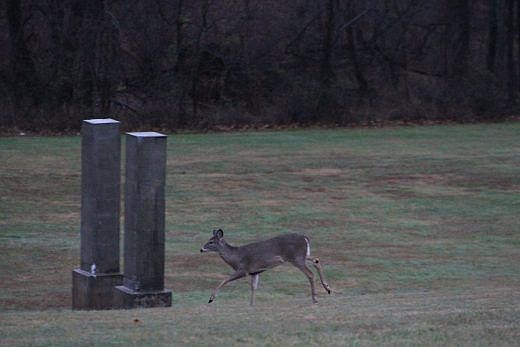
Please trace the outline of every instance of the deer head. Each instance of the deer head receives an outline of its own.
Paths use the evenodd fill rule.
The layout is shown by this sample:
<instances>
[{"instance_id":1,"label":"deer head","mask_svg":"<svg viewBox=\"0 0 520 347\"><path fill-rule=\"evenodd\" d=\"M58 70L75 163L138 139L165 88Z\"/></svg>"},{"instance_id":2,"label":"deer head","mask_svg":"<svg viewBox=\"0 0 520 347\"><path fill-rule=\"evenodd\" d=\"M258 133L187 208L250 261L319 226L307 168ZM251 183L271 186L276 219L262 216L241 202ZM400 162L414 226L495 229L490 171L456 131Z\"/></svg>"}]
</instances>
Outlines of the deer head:
<instances>
[{"instance_id":1,"label":"deer head","mask_svg":"<svg viewBox=\"0 0 520 347\"><path fill-rule=\"evenodd\" d=\"M219 249L223 244L223 230L221 229L214 229L213 231L213 235L206 244L204 244L200 250L200 252L210 252L212 251L217 252Z\"/></svg>"}]
</instances>

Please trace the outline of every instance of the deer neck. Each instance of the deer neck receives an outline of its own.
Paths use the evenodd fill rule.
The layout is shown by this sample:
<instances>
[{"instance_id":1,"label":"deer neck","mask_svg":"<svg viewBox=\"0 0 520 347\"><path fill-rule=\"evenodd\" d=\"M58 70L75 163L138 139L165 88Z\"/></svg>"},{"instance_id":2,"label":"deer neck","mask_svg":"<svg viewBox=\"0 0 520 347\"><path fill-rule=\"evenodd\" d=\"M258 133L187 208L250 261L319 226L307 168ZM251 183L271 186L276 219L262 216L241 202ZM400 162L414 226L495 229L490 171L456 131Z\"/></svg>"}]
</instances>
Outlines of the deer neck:
<instances>
[{"instance_id":1,"label":"deer neck","mask_svg":"<svg viewBox=\"0 0 520 347\"><path fill-rule=\"evenodd\" d=\"M229 244L225 241L223 241L223 244L221 248L218 252L219 256L229 265L236 270L240 262L238 251L238 247L235 247Z\"/></svg>"}]
</instances>

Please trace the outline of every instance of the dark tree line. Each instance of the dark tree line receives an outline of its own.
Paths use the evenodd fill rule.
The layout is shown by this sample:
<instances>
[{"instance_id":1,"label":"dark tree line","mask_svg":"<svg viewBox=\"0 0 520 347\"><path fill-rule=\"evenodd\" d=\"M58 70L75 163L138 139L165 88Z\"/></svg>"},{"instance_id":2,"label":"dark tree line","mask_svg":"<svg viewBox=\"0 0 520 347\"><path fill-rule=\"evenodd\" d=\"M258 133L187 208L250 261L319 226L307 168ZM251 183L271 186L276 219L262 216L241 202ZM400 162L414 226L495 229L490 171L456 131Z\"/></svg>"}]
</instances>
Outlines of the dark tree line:
<instances>
[{"instance_id":1,"label":"dark tree line","mask_svg":"<svg viewBox=\"0 0 520 347\"><path fill-rule=\"evenodd\" d=\"M517 107L520 85L520 0L370 0L294 0L288 1L268 0L6 0L0 3L0 127L28 129L76 129L83 118L113 116L130 125L175 128L207 128L223 126L302 124L350 124L385 121L460 120L500 119L514 113Z\"/></svg>"}]
</instances>

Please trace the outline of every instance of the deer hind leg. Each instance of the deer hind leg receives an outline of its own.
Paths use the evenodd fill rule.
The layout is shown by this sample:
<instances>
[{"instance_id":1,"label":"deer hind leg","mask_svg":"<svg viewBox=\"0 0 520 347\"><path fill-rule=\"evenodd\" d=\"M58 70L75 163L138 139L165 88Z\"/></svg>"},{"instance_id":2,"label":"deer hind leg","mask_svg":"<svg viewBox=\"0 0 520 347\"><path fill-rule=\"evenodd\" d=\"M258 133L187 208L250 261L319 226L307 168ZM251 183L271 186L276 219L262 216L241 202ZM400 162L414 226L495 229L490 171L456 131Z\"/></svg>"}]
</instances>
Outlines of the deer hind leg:
<instances>
[{"instance_id":1,"label":"deer hind leg","mask_svg":"<svg viewBox=\"0 0 520 347\"><path fill-rule=\"evenodd\" d=\"M251 275L251 297L250 304L251 306L255 306L256 302L255 294L258 287L259 279L259 274L253 274L255 275Z\"/></svg>"},{"instance_id":2,"label":"deer hind leg","mask_svg":"<svg viewBox=\"0 0 520 347\"><path fill-rule=\"evenodd\" d=\"M328 294L331 294L331 289L327 282L325 281L324 277L323 272L319 258L315 257L310 257L309 255L306 259L306 260L312 262L312 263L314 267L318 272L321 284Z\"/></svg>"},{"instance_id":3,"label":"deer hind leg","mask_svg":"<svg viewBox=\"0 0 520 347\"><path fill-rule=\"evenodd\" d=\"M314 279L314 275L312 271L311 271L305 263L305 260L301 261L297 261L291 263L304 273L308 279L311 287L311 294L313 303L317 303L315 288Z\"/></svg>"}]
</instances>

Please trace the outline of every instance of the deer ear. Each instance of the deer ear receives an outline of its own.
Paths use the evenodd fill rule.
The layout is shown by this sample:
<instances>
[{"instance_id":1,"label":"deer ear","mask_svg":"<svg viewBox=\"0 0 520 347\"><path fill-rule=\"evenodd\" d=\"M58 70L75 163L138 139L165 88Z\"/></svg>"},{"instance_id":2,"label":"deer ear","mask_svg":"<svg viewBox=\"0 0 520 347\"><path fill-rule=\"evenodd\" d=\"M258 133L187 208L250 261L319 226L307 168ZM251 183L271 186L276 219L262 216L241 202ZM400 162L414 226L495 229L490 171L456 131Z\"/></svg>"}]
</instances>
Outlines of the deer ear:
<instances>
[{"instance_id":1,"label":"deer ear","mask_svg":"<svg viewBox=\"0 0 520 347\"><path fill-rule=\"evenodd\" d=\"M219 239L221 239L223 236L223 231L222 229L218 229L215 234L215 236Z\"/></svg>"}]
</instances>

